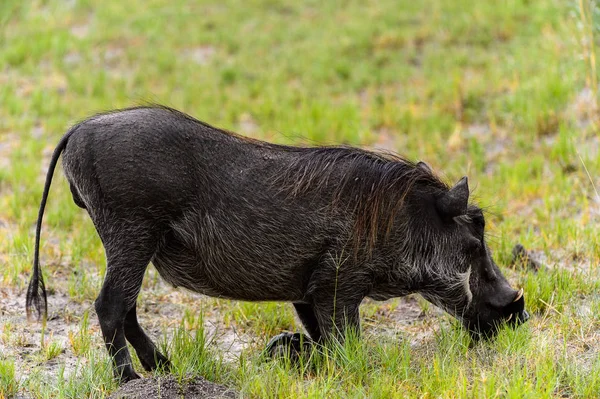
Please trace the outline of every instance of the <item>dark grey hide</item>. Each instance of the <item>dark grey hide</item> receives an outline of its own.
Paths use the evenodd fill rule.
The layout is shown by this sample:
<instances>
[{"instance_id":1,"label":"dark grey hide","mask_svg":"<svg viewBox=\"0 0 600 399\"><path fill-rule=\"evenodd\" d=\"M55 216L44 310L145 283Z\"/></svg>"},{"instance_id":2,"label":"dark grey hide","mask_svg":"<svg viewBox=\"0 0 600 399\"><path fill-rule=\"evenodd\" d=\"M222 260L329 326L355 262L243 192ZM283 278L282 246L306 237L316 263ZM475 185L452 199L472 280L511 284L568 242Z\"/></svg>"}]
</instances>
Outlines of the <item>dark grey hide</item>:
<instances>
[{"instance_id":1,"label":"dark grey hide","mask_svg":"<svg viewBox=\"0 0 600 399\"><path fill-rule=\"evenodd\" d=\"M442 183L424 163L415 164L394 156L341 147L303 148L277 145L248 139L217 129L174 110L160 107L140 107L95 116L73 127L58 144L50 164L37 223L34 269L27 296L27 310L46 317L46 295L39 266L39 246L41 223L53 172L60 154L75 203L88 211L106 250L107 265L104 283L95 305L106 346L114 360L116 374L123 380L137 379L126 344L129 340L146 370L169 364L137 322L136 303L146 268L151 261L163 278L174 286L216 297L252 301L291 301L306 330L312 340L321 343L342 339L349 328L359 332L359 305L366 296L378 300L418 293L459 319L474 334L492 335L502 321L518 324L527 318L522 292L512 289L493 261L484 240L484 217L479 207L468 203L469 191L466 177L451 188ZM298 335L281 337L283 341L294 342Z\"/></svg>"}]
</instances>

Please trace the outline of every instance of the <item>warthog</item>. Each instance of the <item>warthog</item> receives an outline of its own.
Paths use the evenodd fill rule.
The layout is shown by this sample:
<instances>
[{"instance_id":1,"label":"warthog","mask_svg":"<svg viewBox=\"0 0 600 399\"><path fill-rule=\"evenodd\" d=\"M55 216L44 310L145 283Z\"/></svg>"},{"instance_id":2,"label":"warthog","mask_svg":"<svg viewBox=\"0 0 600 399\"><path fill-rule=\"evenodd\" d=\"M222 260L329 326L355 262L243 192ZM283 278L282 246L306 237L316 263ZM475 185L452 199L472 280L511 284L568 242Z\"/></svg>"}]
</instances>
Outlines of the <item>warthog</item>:
<instances>
[{"instance_id":1,"label":"warthog","mask_svg":"<svg viewBox=\"0 0 600 399\"><path fill-rule=\"evenodd\" d=\"M366 296L380 301L417 292L458 319L475 335L492 336L502 322L517 324L527 319L522 291L513 290L490 256L484 237L485 218L480 208L469 203L469 191L466 176L450 189L423 163L414 164L402 158L345 147L323 147L309 148L278 145L245 138L213 127L180 112L167 108L155 106L127 109L94 116L72 127L59 143L51 159L37 221L33 274L27 294L27 311L45 318L47 311L46 295L39 263L39 247L42 218L54 170L61 152L65 172L75 204L88 212L104 245L107 261L105 280L95 305L107 349L114 360L116 374L124 381L140 377L133 369L126 341L130 342L147 371L170 364L138 324L135 305L146 269L150 261L168 283L214 297L251 301L291 301L312 342L326 343L343 338L348 328L359 331L359 305ZM285 342L295 342L296 334L279 337Z\"/></svg>"}]
</instances>

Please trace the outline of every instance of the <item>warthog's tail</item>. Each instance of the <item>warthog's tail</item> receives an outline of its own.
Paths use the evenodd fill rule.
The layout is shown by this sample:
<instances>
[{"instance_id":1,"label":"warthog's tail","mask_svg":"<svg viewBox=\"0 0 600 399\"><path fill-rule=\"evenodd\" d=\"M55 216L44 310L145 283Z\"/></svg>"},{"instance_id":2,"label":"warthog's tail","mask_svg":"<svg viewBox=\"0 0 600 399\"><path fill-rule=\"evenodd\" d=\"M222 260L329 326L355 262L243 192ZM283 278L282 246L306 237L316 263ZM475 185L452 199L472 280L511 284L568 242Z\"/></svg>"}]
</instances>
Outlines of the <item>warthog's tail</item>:
<instances>
[{"instance_id":1,"label":"warthog's tail","mask_svg":"<svg viewBox=\"0 0 600 399\"><path fill-rule=\"evenodd\" d=\"M37 315L37 319L45 321L47 316L47 300L46 291L39 263L39 251L42 220L55 168L59 158L66 145L69 138L79 125L76 125L67 132L60 141L54 151L49 165L37 220L35 242L33 269L33 273L29 285L26 298L26 306L27 318L30 319L34 308Z\"/></svg>"}]
</instances>

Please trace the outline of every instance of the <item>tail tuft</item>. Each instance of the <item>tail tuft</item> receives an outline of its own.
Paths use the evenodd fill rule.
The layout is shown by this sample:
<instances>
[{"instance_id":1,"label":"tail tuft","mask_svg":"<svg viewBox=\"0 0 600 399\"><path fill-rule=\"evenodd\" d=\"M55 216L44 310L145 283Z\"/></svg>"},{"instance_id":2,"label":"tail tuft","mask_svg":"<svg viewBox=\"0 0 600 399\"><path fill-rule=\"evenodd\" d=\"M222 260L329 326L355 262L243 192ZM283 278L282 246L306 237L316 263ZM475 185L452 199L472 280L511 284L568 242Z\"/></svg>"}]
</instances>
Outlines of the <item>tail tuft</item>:
<instances>
[{"instance_id":1,"label":"tail tuft","mask_svg":"<svg viewBox=\"0 0 600 399\"><path fill-rule=\"evenodd\" d=\"M31 278L28 289L26 299L26 311L28 320L32 320L32 314L35 313L36 320L45 322L47 315L47 296L44 282L42 276L36 273L37 269Z\"/></svg>"}]
</instances>

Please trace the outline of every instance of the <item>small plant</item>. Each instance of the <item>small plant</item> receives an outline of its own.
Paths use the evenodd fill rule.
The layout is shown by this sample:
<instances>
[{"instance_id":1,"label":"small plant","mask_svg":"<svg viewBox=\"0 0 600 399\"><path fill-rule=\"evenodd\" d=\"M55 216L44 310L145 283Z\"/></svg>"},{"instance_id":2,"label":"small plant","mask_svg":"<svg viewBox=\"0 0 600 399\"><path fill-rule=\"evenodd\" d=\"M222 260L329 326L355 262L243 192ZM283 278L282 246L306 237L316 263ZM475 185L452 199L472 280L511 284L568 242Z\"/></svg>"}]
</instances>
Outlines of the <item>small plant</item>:
<instances>
[{"instance_id":1,"label":"small plant","mask_svg":"<svg viewBox=\"0 0 600 399\"><path fill-rule=\"evenodd\" d=\"M176 328L171 337L165 336L162 350L166 352L173 364L173 370L170 371L177 376L180 383L191 375L199 375L210 380L217 381L222 379L226 373L227 367L221 358L217 358L210 349L210 340L206 335L204 329L202 316L196 317L190 313L186 314L180 325Z\"/></svg>"},{"instance_id":2,"label":"small plant","mask_svg":"<svg viewBox=\"0 0 600 399\"><path fill-rule=\"evenodd\" d=\"M8 344L10 343L13 335L13 327L12 323L8 322L6 322L3 327L2 331L2 335L0 337L3 343Z\"/></svg>"},{"instance_id":3,"label":"small plant","mask_svg":"<svg viewBox=\"0 0 600 399\"><path fill-rule=\"evenodd\" d=\"M86 310L83 315L79 329L76 333L70 331L68 335L70 344L74 353L78 356L82 356L88 353L90 349L92 340L89 331L89 312Z\"/></svg>"},{"instance_id":4,"label":"small plant","mask_svg":"<svg viewBox=\"0 0 600 399\"><path fill-rule=\"evenodd\" d=\"M51 341L51 342L45 345L42 349L42 355L43 359L47 361L55 358L65 351L61 343L57 341Z\"/></svg>"},{"instance_id":5,"label":"small plant","mask_svg":"<svg viewBox=\"0 0 600 399\"><path fill-rule=\"evenodd\" d=\"M287 304L277 303L272 303L260 304L249 302L236 302L231 313L231 318L227 314L226 321L233 319L237 325L242 328L258 335L272 336L284 330L293 330L295 327L294 317L291 309Z\"/></svg>"},{"instance_id":6,"label":"small plant","mask_svg":"<svg viewBox=\"0 0 600 399\"><path fill-rule=\"evenodd\" d=\"M0 360L0 399L10 398L16 394L18 390L19 386L15 371L15 365L13 361L7 360Z\"/></svg>"}]
</instances>

